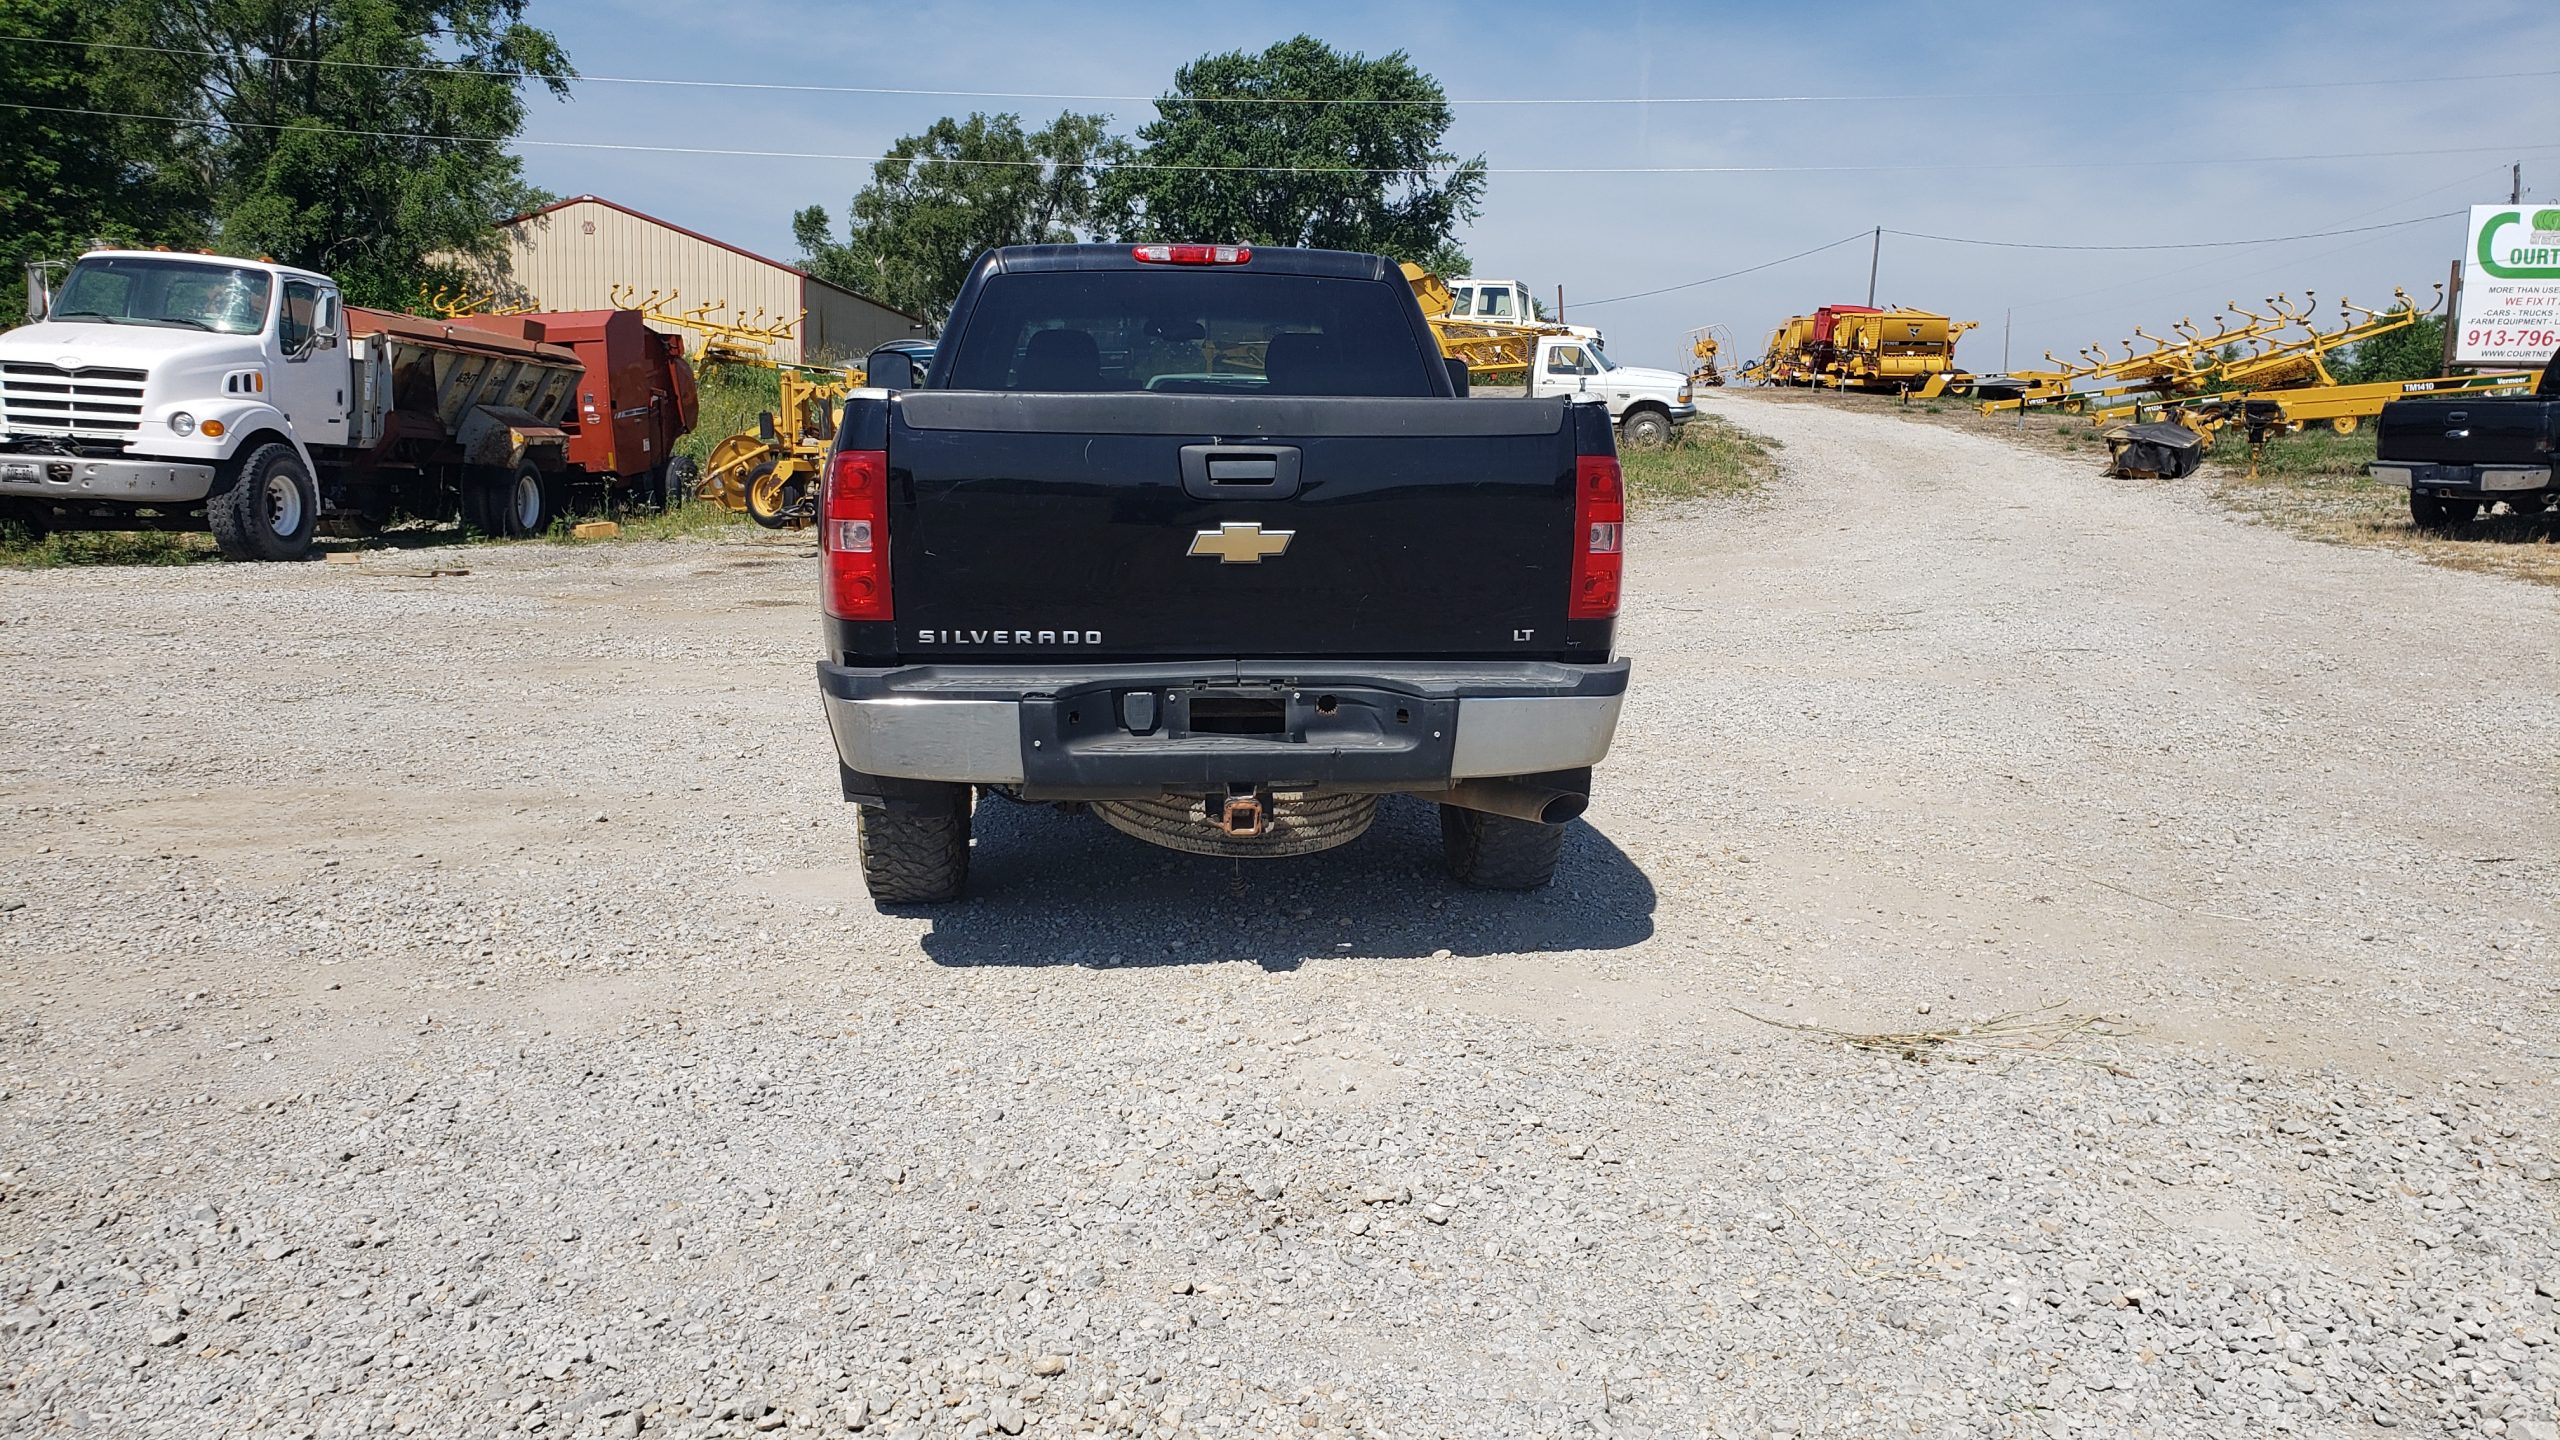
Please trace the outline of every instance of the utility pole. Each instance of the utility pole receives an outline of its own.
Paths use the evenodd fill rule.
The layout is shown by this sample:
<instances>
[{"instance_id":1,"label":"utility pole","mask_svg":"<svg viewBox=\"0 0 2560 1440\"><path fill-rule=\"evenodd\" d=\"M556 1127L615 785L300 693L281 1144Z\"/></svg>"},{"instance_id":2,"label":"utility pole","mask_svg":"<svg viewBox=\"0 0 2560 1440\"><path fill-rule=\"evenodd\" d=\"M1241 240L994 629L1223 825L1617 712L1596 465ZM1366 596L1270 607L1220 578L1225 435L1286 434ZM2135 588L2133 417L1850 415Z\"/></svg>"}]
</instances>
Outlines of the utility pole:
<instances>
[{"instance_id":1,"label":"utility pole","mask_svg":"<svg viewBox=\"0 0 2560 1440\"><path fill-rule=\"evenodd\" d=\"M1561 325L1564 321L1565 315L1564 288L1560 282L1557 287L1557 294L1555 314L1555 322Z\"/></svg>"},{"instance_id":2,"label":"utility pole","mask_svg":"<svg viewBox=\"0 0 2560 1440\"><path fill-rule=\"evenodd\" d=\"M2513 162L2511 166L2511 183L2510 204L2520 203L2521 195L2520 162Z\"/></svg>"},{"instance_id":3,"label":"utility pole","mask_svg":"<svg viewBox=\"0 0 2560 1440\"><path fill-rule=\"evenodd\" d=\"M1877 265L1880 255L1881 225L1875 228L1871 249L1870 280L1866 303L1871 309L1874 305L1876 288Z\"/></svg>"},{"instance_id":4,"label":"utility pole","mask_svg":"<svg viewBox=\"0 0 2560 1440\"><path fill-rule=\"evenodd\" d=\"M2012 321L2013 311L2004 307L2003 348L2003 356L2002 371L2004 375L2009 373L2011 363L2010 356Z\"/></svg>"}]
</instances>

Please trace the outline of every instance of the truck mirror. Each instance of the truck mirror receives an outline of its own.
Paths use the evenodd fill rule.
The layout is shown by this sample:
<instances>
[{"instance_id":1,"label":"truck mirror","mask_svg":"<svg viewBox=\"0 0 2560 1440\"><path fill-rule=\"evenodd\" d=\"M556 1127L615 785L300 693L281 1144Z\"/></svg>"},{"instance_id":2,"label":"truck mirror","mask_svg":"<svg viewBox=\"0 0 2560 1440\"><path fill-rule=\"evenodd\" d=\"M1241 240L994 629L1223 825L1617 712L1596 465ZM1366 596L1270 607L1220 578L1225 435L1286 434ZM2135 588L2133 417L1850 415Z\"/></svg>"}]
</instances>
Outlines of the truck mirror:
<instances>
[{"instance_id":1,"label":"truck mirror","mask_svg":"<svg viewBox=\"0 0 2560 1440\"><path fill-rule=\"evenodd\" d=\"M1459 398L1467 398L1470 394L1470 378L1467 364L1462 358L1448 357L1443 360L1449 375L1454 395Z\"/></svg>"},{"instance_id":2,"label":"truck mirror","mask_svg":"<svg viewBox=\"0 0 2560 1440\"><path fill-rule=\"evenodd\" d=\"M913 356L903 351L881 350L872 352L866 361L865 372L868 385L875 388L895 390L916 387L917 377Z\"/></svg>"},{"instance_id":3,"label":"truck mirror","mask_svg":"<svg viewBox=\"0 0 2560 1440\"><path fill-rule=\"evenodd\" d=\"M26 264L26 319L29 324L44 320L49 313L51 301L48 262L32 260Z\"/></svg>"}]
</instances>

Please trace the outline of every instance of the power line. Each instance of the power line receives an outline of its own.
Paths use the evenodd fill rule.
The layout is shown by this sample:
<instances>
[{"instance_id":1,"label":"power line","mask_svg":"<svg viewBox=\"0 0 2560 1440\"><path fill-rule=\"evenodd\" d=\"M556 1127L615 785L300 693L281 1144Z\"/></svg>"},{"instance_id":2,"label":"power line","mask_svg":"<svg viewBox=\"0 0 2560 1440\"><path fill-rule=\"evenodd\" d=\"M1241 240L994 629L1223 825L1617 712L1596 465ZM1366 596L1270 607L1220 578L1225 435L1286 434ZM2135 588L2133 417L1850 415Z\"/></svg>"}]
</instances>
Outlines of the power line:
<instances>
[{"instance_id":1,"label":"power line","mask_svg":"<svg viewBox=\"0 0 2560 1440\"><path fill-rule=\"evenodd\" d=\"M1969 161L1798 165L1564 166L1486 167L1491 175L1719 175L1814 174L2012 170L2069 170L2281 164L2560 150L2560 144L2486 144L2405 150L2094 161ZM887 159L926 164L1011 168L1045 168L1052 162L779 150L439 134L411 131L388 132L305 124L233 121L0 101L0 108L232 130L262 130L379 139L518 146L589 151L735 158L872 163ZM1147 161L1096 161L1074 169L1250 174L1371 175L1441 174L1462 168L1457 162L1398 167L1216 165Z\"/></svg>"},{"instance_id":2,"label":"power line","mask_svg":"<svg viewBox=\"0 0 2560 1440\"><path fill-rule=\"evenodd\" d=\"M1767 269L1852 243L1856 240L1870 238L1872 231L1862 230L1846 237L1780 258L1717 275L1651 290L1597 300L1576 302L1578 309L1655 296L1706 285Z\"/></svg>"},{"instance_id":3,"label":"power line","mask_svg":"<svg viewBox=\"0 0 2560 1440\"><path fill-rule=\"evenodd\" d=\"M1436 98L1160 95L944 89L638 76L563 75L445 64L414 65L253 54L243 51L76 40L25 35L0 35L0 42L218 58L231 55L286 63L393 72L447 72L512 80L755 91L938 98L1129 103L1173 102L1189 104L1367 106L1478 106L1482 107L1708 105L1839 103L1942 103L1955 101L2085 99L2086 89L1880 94L1788 94L1634 97L1446 97ZM2421 77L2400 76L2181 88L2182 96L2461 83L2560 77L2560 69Z\"/></svg>"},{"instance_id":4,"label":"power line","mask_svg":"<svg viewBox=\"0 0 2560 1440\"><path fill-rule=\"evenodd\" d=\"M1904 237L1961 245L2051 251L2164 251L2245 247L2288 241L2317 239L2391 229L2461 216L2467 212L2457 210L2380 224L2342 229L2246 239L2138 244L2068 244L2008 241L1945 236L1887 228L1883 232Z\"/></svg>"},{"instance_id":5,"label":"power line","mask_svg":"<svg viewBox=\"0 0 2560 1440\"><path fill-rule=\"evenodd\" d=\"M2088 300L2098 296L2118 294L2212 267L2218 261L2207 259L2123 281L2044 296L2016 305L2017 310L2041 310L2050 305ZM2422 190L2339 215L2330 223L2337 224L2396 209L2447 191L2467 187L2500 166L2469 171ZM2095 312L2103 307L2087 307L2046 318L2047 325ZM2347 246L2296 259L2313 259L2367 242L2352 242Z\"/></svg>"}]
</instances>

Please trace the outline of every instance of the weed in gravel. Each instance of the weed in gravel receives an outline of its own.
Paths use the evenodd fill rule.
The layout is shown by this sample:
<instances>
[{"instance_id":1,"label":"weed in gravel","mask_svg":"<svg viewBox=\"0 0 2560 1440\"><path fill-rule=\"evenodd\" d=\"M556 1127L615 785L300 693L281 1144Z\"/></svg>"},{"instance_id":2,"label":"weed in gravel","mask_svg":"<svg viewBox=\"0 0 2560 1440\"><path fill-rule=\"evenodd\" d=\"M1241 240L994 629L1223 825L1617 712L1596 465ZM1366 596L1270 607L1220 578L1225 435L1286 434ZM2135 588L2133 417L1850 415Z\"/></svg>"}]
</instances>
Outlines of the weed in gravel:
<instances>
[{"instance_id":1,"label":"weed in gravel","mask_svg":"<svg viewBox=\"0 0 2560 1440\"><path fill-rule=\"evenodd\" d=\"M1704 498L1746 494L1775 475L1777 442L1738 427L1720 416L1701 414L1684 427L1671 444L1657 448L1622 451L1621 460L1629 499L1640 507Z\"/></svg>"}]
</instances>

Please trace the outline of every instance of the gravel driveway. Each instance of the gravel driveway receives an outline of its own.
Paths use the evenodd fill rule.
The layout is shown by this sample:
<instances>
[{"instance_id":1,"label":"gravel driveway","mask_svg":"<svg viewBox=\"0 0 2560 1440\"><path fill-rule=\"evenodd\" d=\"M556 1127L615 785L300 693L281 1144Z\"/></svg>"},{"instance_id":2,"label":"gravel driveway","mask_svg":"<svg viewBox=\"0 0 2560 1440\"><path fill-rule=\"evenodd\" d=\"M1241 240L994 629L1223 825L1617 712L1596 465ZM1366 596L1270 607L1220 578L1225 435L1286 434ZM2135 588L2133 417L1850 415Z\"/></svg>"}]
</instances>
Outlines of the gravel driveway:
<instances>
[{"instance_id":1,"label":"gravel driveway","mask_svg":"<svg viewBox=\"0 0 2560 1440\"><path fill-rule=\"evenodd\" d=\"M1625 646L1639 666L1621 740L1552 892L1485 896L1441 880L1431 815L1400 804L1361 842L1315 860L1247 866L1150 850L1088 819L988 802L970 907L882 915L860 894L813 693L809 550L796 539L375 554L365 564L0 573L0 997L0 1432L113 1436L614 1435L1675 1436L2560 1434L2554 1087L2560 1043L2560 593L2296 540L1988 438L1722 393L1709 406L1784 442L1784 476L1760 498L1637 525ZM1913 1041L1910 1059L1821 1034L1932 1031L2046 1006L2107 1021L2034 1055Z\"/></svg>"}]
</instances>

